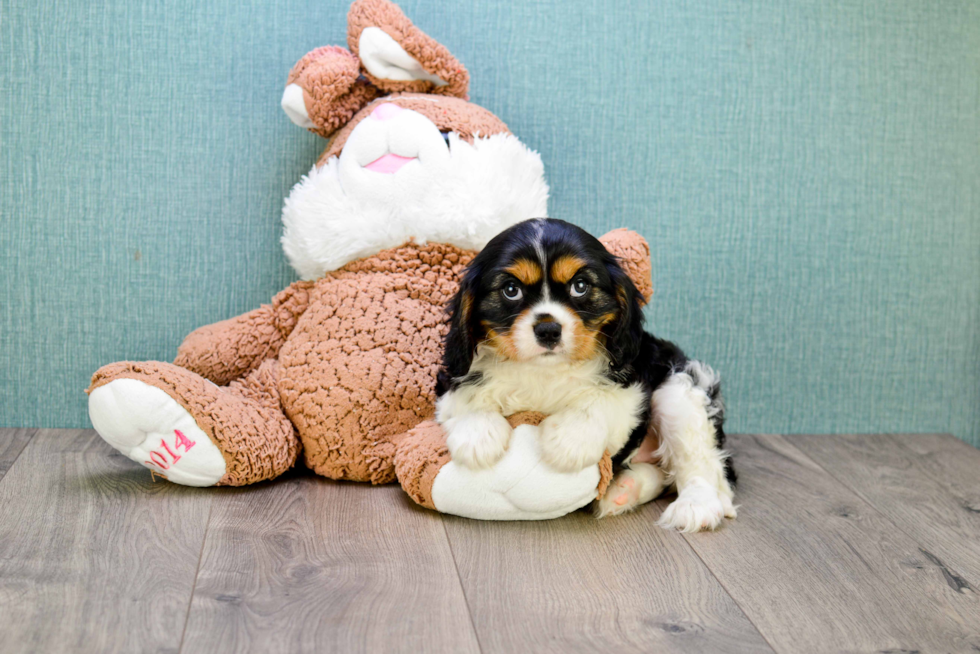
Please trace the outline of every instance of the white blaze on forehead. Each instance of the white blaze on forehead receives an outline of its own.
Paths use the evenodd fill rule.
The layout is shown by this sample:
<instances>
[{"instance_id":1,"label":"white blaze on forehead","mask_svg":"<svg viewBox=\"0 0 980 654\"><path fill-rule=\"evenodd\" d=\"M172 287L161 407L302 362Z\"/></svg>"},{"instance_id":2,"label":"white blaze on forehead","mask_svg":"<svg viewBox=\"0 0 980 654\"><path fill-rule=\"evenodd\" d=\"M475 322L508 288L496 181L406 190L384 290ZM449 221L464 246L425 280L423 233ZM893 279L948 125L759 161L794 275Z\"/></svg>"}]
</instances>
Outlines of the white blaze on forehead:
<instances>
[{"instance_id":1,"label":"white blaze on forehead","mask_svg":"<svg viewBox=\"0 0 980 654\"><path fill-rule=\"evenodd\" d=\"M550 300L550 292L548 280L548 266L547 255L542 242L544 219L539 219L534 222L535 230L534 248L543 272L543 297L545 301Z\"/></svg>"},{"instance_id":2,"label":"white blaze on forehead","mask_svg":"<svg viewBox=\"0 0 980 654\"><path fill-rule=\"evenodd\" d=\"M564 327L571 327L578 319L577 315L569 308L565 305L558 302L548 300L540 302L534 305L531 312L535 316L550 315Z\"/></svg>"}]
</instances>

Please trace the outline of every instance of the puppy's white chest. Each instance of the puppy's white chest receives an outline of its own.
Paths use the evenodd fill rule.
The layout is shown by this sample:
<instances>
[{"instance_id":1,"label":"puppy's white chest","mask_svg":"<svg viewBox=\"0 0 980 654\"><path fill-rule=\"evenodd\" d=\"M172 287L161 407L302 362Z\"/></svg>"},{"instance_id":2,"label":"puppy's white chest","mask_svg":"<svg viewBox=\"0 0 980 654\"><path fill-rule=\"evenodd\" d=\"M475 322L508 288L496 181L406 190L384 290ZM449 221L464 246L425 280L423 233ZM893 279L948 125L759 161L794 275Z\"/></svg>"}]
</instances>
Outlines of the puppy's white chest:
<instances>
[{"instance_id":1,"label":"puppy's white chest","mask_svg":"<svg viewBox=\"0 0 980 654\"><path fill-rule=\"evenodd\" d=\"M500 362L479 371L483 374L482 383L473 386L471 401L489 410L498 411L506 416L521 411L538 411L549 415L577 405L584 405L599 395L616 394L627 390L615 385L602 376L600 368L593 362L575 365L541 366L507 362Z\"/></svg>"}]
</instances>

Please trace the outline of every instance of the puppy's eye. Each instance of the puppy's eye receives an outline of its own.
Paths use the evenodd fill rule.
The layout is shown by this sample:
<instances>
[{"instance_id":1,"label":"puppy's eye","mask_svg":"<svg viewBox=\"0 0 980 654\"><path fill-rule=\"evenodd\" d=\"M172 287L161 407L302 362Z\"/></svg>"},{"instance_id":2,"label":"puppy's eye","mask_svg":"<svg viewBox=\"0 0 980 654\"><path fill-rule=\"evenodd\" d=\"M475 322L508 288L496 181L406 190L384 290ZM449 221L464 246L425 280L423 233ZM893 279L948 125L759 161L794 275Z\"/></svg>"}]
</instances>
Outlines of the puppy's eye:
<instances>
[{"instance_id":1,"label":"puppy's eye","mask_svg":"<svg viewBox=\"0 0 980 654\"><path fill-rule=\"evenodd\" d=\"M591 287L589 283L582 279L577 279L570 284L569 292L572 298L578 298L584 297L589 291Z\"/></svg>"},{"instance_id":2,"label":"puppy's eye","mask_svg":"<svg viewBox=\"0 0 980 654\"><path fill-rule=\"evenodd\" d=\"M508 282L502 289L501 291L504 298L510 301L519 301L523 296L522 288L514 282Z\"/></svg>"}]
</instances>

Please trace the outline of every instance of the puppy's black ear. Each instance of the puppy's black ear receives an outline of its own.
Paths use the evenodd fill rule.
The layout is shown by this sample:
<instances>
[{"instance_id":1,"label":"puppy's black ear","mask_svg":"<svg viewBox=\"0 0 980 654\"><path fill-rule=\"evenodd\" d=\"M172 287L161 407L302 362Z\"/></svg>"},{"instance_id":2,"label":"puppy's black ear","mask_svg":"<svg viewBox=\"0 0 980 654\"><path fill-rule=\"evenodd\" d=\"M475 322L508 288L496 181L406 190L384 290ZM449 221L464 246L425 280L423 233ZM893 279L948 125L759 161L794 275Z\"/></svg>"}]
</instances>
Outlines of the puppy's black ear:
<instances>
[{"instance_id":1,"label":"puppy's black ear","mask_svg":"<svg viewBox=\"0 0 980 654\"><path fill-rule=\"evenodd\" d=\"M629 364L638 356L644 332L643 328L642 297L631 279L616 261L606 265L613 282L620 315L603 329L606 339L606 348L610 356L610 361L613 369L618 370Z\"/></svg>"},{"instance_id":2,"label":"puppy's black ear","mask_svg":"<svg viewBox=\"0 0 980 654\"><path fill-rule=\"evenodd\" d=\"M475 352L477 341L475 331L474 315L475 291L476 283L479 276L476 267L472 264L464 273L459 290L450 302L447 310L450 316L449 329L444 341L444 349L443 364L437 375L436 393L439 397L456 386L454 381L464 377L469 371Z\"/></svg>"}]
</instances>

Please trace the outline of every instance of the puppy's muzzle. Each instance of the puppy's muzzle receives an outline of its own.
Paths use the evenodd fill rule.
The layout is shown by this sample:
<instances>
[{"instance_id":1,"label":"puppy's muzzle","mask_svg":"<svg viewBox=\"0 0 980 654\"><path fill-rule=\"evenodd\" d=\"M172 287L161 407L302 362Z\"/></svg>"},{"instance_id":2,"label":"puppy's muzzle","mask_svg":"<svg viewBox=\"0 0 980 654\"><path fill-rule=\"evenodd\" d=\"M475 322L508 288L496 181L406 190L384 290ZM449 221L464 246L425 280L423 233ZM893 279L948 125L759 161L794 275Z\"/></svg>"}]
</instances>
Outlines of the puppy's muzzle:
<instances>
[{"instance_id":1,"label":"puppy's muzzle","mask_svg":"<svg viewBox=\"0 0 980 654\"><path fill-rule=\"evenodd\" d=\"M538 320L533 328L534 335L538 343L542 346L550 350L555 348L561 341L562 328L561 324L557 322L549 315L538 316Z\"/></svg>"}]
</instances>

